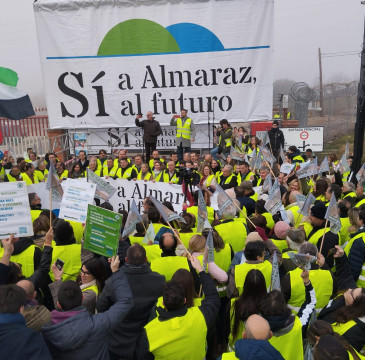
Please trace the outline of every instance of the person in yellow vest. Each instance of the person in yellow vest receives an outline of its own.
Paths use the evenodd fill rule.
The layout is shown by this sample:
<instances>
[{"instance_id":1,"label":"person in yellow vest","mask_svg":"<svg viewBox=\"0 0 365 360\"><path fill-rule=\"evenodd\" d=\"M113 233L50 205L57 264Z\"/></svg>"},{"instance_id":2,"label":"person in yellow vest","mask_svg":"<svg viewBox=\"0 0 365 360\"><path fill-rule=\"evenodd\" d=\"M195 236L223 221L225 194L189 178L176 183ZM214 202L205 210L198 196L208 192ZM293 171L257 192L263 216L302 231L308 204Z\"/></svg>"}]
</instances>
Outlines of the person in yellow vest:
<instances>
[{"instance_id":1,"label":"person in yellow vest","mask_svg":"<svg viewBox=\"0 0 365 360\"><path fill-rule=\"evenodd\" d=\"M167 283L163 291L163 304L166 310L159 311L159 316L146 325L139 345L137 359L178 359L201 360L205 358L206 352L206 341L207 333L211 331L215 325L220 303L218 294L215 288L213 281L210 276L203 271L198 259L192 258L192 265L199 274L199 277L205 297L202 301L201 306L188 308L185 306L186 301L183 290L180 284L172 281Z\"/></svg>"},{"instance_id":2,"label":"person in yellow vest","mask_svg":"<svg viewBox=\"0 0 365 360\"><path fill-rule=\"evenodd\" d=\"M182 243L184 244L185 248L189 247L189 242L192 236L196 235L195 220L195 216L191 213L187 212L182 214L182 216L185 221L185 223L182 222L178 225L180 225L179 233L179 237ZM184 249L182 253L182 254L185 253L185 249Z\"/></svg>"},{"instance_id":3,"label":"person in yellow vest","mask_svg":"<svg viewBox=\"0 0 365 360\"><path fill-rule=\"evenodd\" d=\"M154 182L159 182L161 177L163 173L164 167L162 163L158 160L157 159L154 163L154 169L152 173L153 181Z\"/></svg>"},{"instance_id":4,"label":"person in yellow vest","mask_svg":"<svg viewBox=\"0 0 365 360\"><path fill-rule=\"evenodd\" d=\"M362 182L358 182L356 188L356 193L357 197L356 199L356 203L355 207L357 208L364 204L365 204L365 198L364 191L364 187Z\"/></svg>"},{"instance_id":5,"label":"person in yellow vest","mask_svg":"<svg viewBox=\"0 0 365 360\"><path fill-rule=\"evenodd\" d=\"M141 171L138 173L136 181L137 180L142 180L146 181L154 179L153 178L147 163L142 163L141 167Z\"/></svg>"},{"instance_id":6,"label":"person in yellow vest","mask_svg":"<svg viewBox=\"0 0 365 360\"><path fill-rule=\"evenodd\" d=\"M286 213L288 218L289 218L290 222L294 227L298 225L300 223L303 216L300 212L300 209L297 203L297 201L296 196L302 194L298 191L293 190L295 191L290 191L289 198L289 203L285 208Z\"/></svg>"},{"instance_id":7,"label":"person in yellow vest","mask_svg":"<svg viewBox=\"0 0 365 360\"><path fill-rule=\"evenodd\" d=\"M227 294L229 298L242 294L244 282L248 272L252 269L260 270L264 276L266 284L266 288L269 289L271 284L272 265L271 263L275 252L277 255L278 263L280 266L282 257L278 248L273 244L271 240L266 238L265 243L262 237L256 232L251 232L246 239L246 245L244 249L244 257L240 263L231 268L229 275L229 281L227 289ZM268 249L269 255L268 260L266 260L266 252Z\"/></svg>"},{"instance_id":8,"label":"person in yellow vest","mask_svg":"<svg viewBox=\"0 0 365 360\"><path fill-rule=\"evenodd\" d=\"M28 163L33 163L34 167L35 165L36 167L37 157L36 153L32 151L32 152L29 153L29 159L24 160Z\"/></svg>"},{"instance_id":9,"label":"person in yellow vest","mask_svg":"<svg viewBox=\"0 0 365 360\"><path fill-rule=\"evenodd\" d=\"M116 166L112 157L110 155L107 159L106 164L108 165L105 167L103 167L102 175L103 173L103 175L106 179L110 177L116 178L116 173L118 169L118 165Z\"/></svg>"},{"instance_id":10,"label":"person in yellow vest","mask_svg":"<svg viewBox=\"0 0 365 360\"><path fill-rule=\"evenodd\" d=\"M223 221L219 224L213 227L222 238L225 244L230 244L234 252L237 252L242 250L244 246L246 237L248 232L247 226L241 222L235 221L233 219L236 215L236 207L234 204L230 204L223 212L222 215ZM220 203L220 199L218 199L218 204Z\"/></svg>"},{"instance_id":11,"label":"person in yellow vest","mask_svg":"<svg viewBox=\"0 0 365 360\"><path fill-rule=\"evenodd\" d=\"M340 246L336 245L336 252L334 256L336 260L336 276L338 289L346 290L331 300L328 304L319 314L317 320L323 320L332 324L333 331L339 334L357 351L360 352L365 344L365 329L363 319L365 315L364 305L365 301L365 289L357 286L353 277L348 259L344 251Z\"/></svg>"},{"instance_id":12,"label":"person in yellow vest","mask_svg":"<svg viewBox=\"0 0 365 360\"><path fill-rule=\"evenodd\" d=\"M114 162L114 166L119 167L120 165L120 160L126 158L129 164L130 162L131 164L131 160L127 157L127 150L122 149L120 150L119 150L117 158L115 158Z\"/></svg>"},{"instance_id":13,"label":"person in yellow vest","mask_svg":"<svg viewBox=\"0 0 365 360\"><path fill-rule=\"evenodd\" d=\"M225 165L222 170L221 174L217 176L217 182L224 190L233 188L237 186L238 186L237 181L237 177L233 172L233 167L230 165Z\"/></svg>"},{"instance_id":14,"label":"person in yellow vest","mask_svg":"<svg viewBox=\"0 0 365 360\"><path fill-rule=\"evenodd\" d=\"M186 209L186 212L189 213L193 214L195 217L195 227L197 226L198 222L198 205L199 195L197 190L193 194L194 204L196 205L192 206L191 206ZM209 224L210 222L211 225L215 218L215 213L214 209L210 206L210 199L208 195L207 197L205 190L202 190L203 197L205 198L206 202L208 217L207 217Z\"/></svg>"},{"instance_id":15,"label":"person in yellow vest","mask_svg":"<svg viewBox=\"0 0 365 360\"><path fill-rule=\"evenodd\" d=\"M176 135L176 141L178 157L179 162L183 160L183 154L187 152L190 153L191 149L191 142L195 142L195 126L193 120L187 116L187 110L182 108L180 117L177 115L173 116L170 121L170 126L177 126Z\"/></svg>"},{"instance_id":16,"label":"person in yellow vest","mask_svg":"<svg viewBox=\"0 0 365 360\"><path fill-rule=\"evenodd\" d=\"M71 280L76 281L79 275L81 267L81 244L77 244L75 238L73 229L70 223L62 219L59 218L54 221L53 225L54 229L54 237L55 245L53 249L52 258L52 265L58 259L62 260L64 264L63 268L64 272L63 276L63 280ZM49 274L53 282L55 280L54 275L52 271L50 271Z\"/></svg>"},{"instance_id":17,"label":"person in yellow vest","mask_svg":"<svg viewBox=\"0 0 365 360\"><path fill-rule=\"evenodd\" d=\"M142 154L137 154L134 158L134 164L132 165L136 171L137 172L137 176L141 171L141 167L143 163L143 158Z\"/></svg>"},{"instance_id":18,"label":"person in yellow vest","mask_svg":"<svg viewBox=\"0 0 365 360\"><path fill-rule=\"evenodd\" d=\"M287 252L292 252L297 253L300 247L305 241L305 233L301 230L296 228L292 228L294 229L287 230L286 238L287 246L282 252L282 262L280 270L281 270L281 274L285 274L292 270L296 269L297 267L292 261L289 256Z\"/></svg>"},{"instance_id":19,"label":"person in yellow vest","mask_svg":"<svg viewBox=\"0 0 365 360\"><path fill-rule=\"evenodd\" d=\"M304 162L304 160L300 153L300 151L296 146L292 145L293 146L289 146L288 151L288 155L292 162L293 163L294 163L297 165Z\"/></svg>"},{"instance_id":20,"label":"person in yellow vest","mask_svg":"<svg viewBox=\"0 0 365 360\"><path fill-rule=\"evenodd\" d=\"M175 167L178 167L179 166L178 155L176 151L173 151L170 155L170 161L174 161L175 165Z\"/></svg>"},{"instance_id":21,"label":"person in yellow vest","mask_svg":"<svg viewBox=\"0 0 365 360\"><path fill-rule=\"evenodd\" d=\"M234 352L226 353L222 354L221 360L252 360L258 359L273 360L284 360L284 359L280 352L269 342L273 335L267 320L257 314L253 314L246 319L245 328L242 334L242 338L237 340L235 344Z\"/></svg>"},{"instance_id":22,"label":"person in yellow vest","mask_svg":"<svg viewBox=\"0 0 365 360\"><path fill-rule=\"evenodd\" d=\"M238 171L237 176L237 182L239 187L243 181L250 181L252 176L254 175L251 171L249 167L249 162L248 164L245 160L244 162L243 162L237 167Z\"/></svg>"},{"instance_id":23,"label":"person in yellow vest","mask_svg":"<svg viewBox=\"0 0 365 360\"><path fill-rule=\"evenodd\" d=\"M51 263L52 253L52 243L53 233L52 228L46 233L43 250L39 259L38 259L40 249L29 241L25 241L20 238L15 240L13 234L7 239L1 239L2 247L0 250L0 263L2 267L2 271L9 271L7 278L7 283L15 283L21 280L26 279L32 282L37 290L47 281L49 268ZM20 252L21 248L25 248L27 242L29 245L27 248ZM35 270L35 261L38 262L37 268ZM34 247L39 250L35 252ZM34 254L37 258L34 260Z\"/></svg>"},{"instance_id":24,"label":"person in yellow vest","mask_svg":"<svg viewBox=\"0 0 365 360\"><path fill-rule=\"evenodd\" d=\"M252 175L250 179L251 180L254 187L263 185L266 178L269 174L270 172L270 168L266 166L261 166L260 170L259 171L259 177L255 176L255 174Z\"/></svg>"},{"instance_id":25,"label":"person in yellow vest","mask_svg":"<svg viewBox=\"0 0 365 360\"><path fill-rule=\"evenodd\" d=\"M245 207L246 210L249 217L255 212L255 204L258 199L258 195L253 189L253 185L251 181L243 181L240 186L234 188L234 191L236 195L236 199L240 202L241 207Z\"/></svg>"},{"instance_id":26,"label":"person in yellow vest","mask_svg":"<svg viewBox=\"0 0 365 360\"><path fill-rule=\"evenodd\" d=\"M349 243L345 248L345 251L348 256L351 270L353 277L356 282L357 286L365 288L365 229L364 225L365 217L365 209L361 207L358 213L358 221L359 227L356 233L352 237Z\"/></svg>"},{"instance_id":27,"label":"person in yellow vest","mask_svg":"<svg viewBox=\"0 0 365 360\"><path fill-rule=\"evenodd\" d=\"M217 128L216 132L216 136L219 137L219 141L217 147L211 150L210 154L212 155L213 159L218 160L218 155L222 154L226 157L230 154L230 150L232 145L232 140L233 132L232 127L229 123L227 119L223 119L219 122L221 127Z\"/></svg>"},{"instance_id":28,"label":"person in yellow vest","mask_svg":"<svg viewBox=\"0 0 365 360\"><path fill-rule=\"evenodd\" d=\"M355 185L351 182L345 182L342 187L342 197L343 199L348 198L356 198L356 189Z\"/></svg>"},{"instance_id":29,"label":"person in yellow vest","mask_svg":"<svg viewBox=\"0 0 365 360\"><path fill-rule=\"evenodd\" d=\"M120 167L117 171L116 173L116 177L129 180L136 178L137 178L137 173L135 169L132 165L130 165L127 158L124 158L120 160Z\"/></svg>"},{"instance_id":30,"label":"person in yellow vest","mask_svg":"<svg viewBox=\"0 0 365 360\"><path fill-rule=\"evenodd\" d=\"M315 291L317 301L315 308L318 314L328 303L335 290L332 274L329 267L324 263L324 257L320 254L318 254L318 250L315 245L308 242L305 242L299 247L298 254L309 254L318 258L317 264L311 264L311 267L309 277ZM301 273L302 271L299 267L288 272L288 274L284 275L281 280L281 289L286 302L296 315L305 300L305 289L302 283Z\"/></svg>"},{"instance_id":31,"label":"person in yellow vest","mask_svg":"<svg viewBox=\"0 0 365 360\"><path fill-rule=\"evenodd\" d=\"M205 190L209 192L209 193L211 197L212 193L210 190L211 190L215 189L216 181L216 179L210 166L208 163L203 163L202 168L202 176L200 180L200 185L202 190Z\"/></svg>"},{"instance_id":32,"label":"person in yellow vest","mask_svg":"<svg viewBox=\"0 0 365 360\"><path fill-rule=\"evenodd\" d=\"M73 164L70 171L69 172L68 177L72 179L78 179L84 177L84 176L86 172L87 166L84 171L82 166L81 168L81 166L79 162L77 162Z\"/></svg>"},{"instance_id":33,"label":"person in yellow vest","mask_svg":"<svg viewBox=\"0 0 365 360\"><path fill-rule=\"evenodd\" d=\"M107 154L106 150L102 149L100 149L98 155L99 155L97 159L97 167L101 172L102 173L103 168L107 166Z\"/></svg>"},{"instance_id":34,"label":"person in yellow vest","mask_svg":"<svg viewBox=\"0 0 365 360\"><path fill-rule=\"evenodd\" d=\"M176 256L176 249L178 244L177 239L175 235L170 233L165 233L160 237L159 245L162 251L161 257L155 259L151 261L151 270L165 276L166 281L172 280L171 279L176 270L183 268L190 271L189 263L186 257Z\"/></svg>"},{"instance_id":35,"label":"person in yellow vest","mask_svg":"<svg viewBox=\"0 0 365 360\"><path fill-rule=\"evenodd\" d=\"M291 310L286 304L283 293L279 289L274 290L267 294L260 304L260 315L268 321L273 335L269 340L270 344L278 350L284 359L303 359L303 353L302 328L305 329L311 317L310 315L313 311L316 304L316 293L313 288L312 282L310 278L310 272L307 270L301 270L299 276L300 283L304 288L305 295L299 309L297 315L292 314Z\"/></svg>"},{"instance_id":36,"label":"person in yellow vest","mask_svg":"<svg viewBox=\"0 0 365 360\"><path fill-rule=\"evenodd\" d=\"M66 167L64 163L62 162L58 162L57 165L56 172L60 182L67 179L68 177L68 170L66 170Z\"/></svg>"},{"instance_id":37,"label":"person in yellow vest","mask_svg":"<svg viewBox=\"0 0 365 360\"><path fill-rule=\"evenodd\" d=\"M46 168L47 168L48 171L49 169L51 161L52 162L56 169L56 165L58 162L58 160L55 153L47 153L45 156L45 160L47 164Z\"/></svg>"},{"instance_id":38,"label":"person in yellow vest","mask_svg":"<svg viewBox=\"0 0 365 360\"><path fill-rule=\"evenodd\" d=\"M180 180L179 176L176 170L175 169L175 164L173 161L169 161L167 165L167 169L162 172L162 173L159 177L159 182L162 182L172 184L178 184Z\"/></svg>"},{"instance_id":39,"label":"person in yellow vest","mask_svg":"<svg viewBox=\"0 0 365 360\"><path fill-rule=\"evenodd\" d=\"M191 160L194 164L196 162L200 164L199 158L198 154L194 151L193 150L190 154Z\"/></svg>"},{"instance_id":40,"label":"person in yellow vest","mask_svg":"<svg viewBox=\"0 0 365 360\"><path fill-rule=\"evenodd\" d=\"M332 269L333 263L333 257L329 251L330 249L334 248L334 246L339 244L339 238L338 234L335 234L330 231L329 225L325 229L325 216L327 208L323 202L319 201L310 209L309 219L313 227L306 240L318 247L318 251L321 247L321 243L323 242L322 252L321 253L324 257L327 265Z\"/></svg>"},{"instance_id":41,"label":"person in yellow vest","mask_svg":"<svg viewBox=\"0 0 365 360\"><path fill-rule=\"evenodd\" d=\"M46 164L44 160L42 159L41 159L37 161L37 166L35 170L35 174L37 177L39 182L44 182L47 178L48 174L48 170L46 168Z\"/></svg>"},{"instance_id":42,"label":"person in yellow vest","mask_svg":"<svg viewBox=\"0 0 365 360\"><path fill-rule=\"evenodd\" d=\"M31 163L27 163L25 166L25 172L22 173L23 182L24 180L26 183L26 185L30 185L39 183L38 179L34 172L35 170L34 165Z\"/></svg>"},{"instance_id":43,"label":"person in yellow vest","mask_svg":"<svg viewBox=\"0 0 365 360\"><path fill-rule=\"evenodd\" d=\"M88 169L96 174L96 175L101 176L102 176L102 173L103 167L98 168L98 166L97 159L93 157L94 158L90 158L89 163ZM83 174L83 177L87 178L87 168Z\"/></svg>"},{"instance_id":44,"label":"person in yellow vest","mask_svg":"<svg viewBox=\"0 0 365 360\"><path fill-rule=\"evenodd\" d=\"M154 165L155 161L160 161L163 165L165 162L166 161L162 158L161 158L158 150L154 150L152 153L152 157L148 162L150 170L153 171L154 169Z\"/></svg>"},{"instance_id":45,"label":"person in yellow vest","mask_svg":"<svg viewBox=\"0 0 365 360\"><path fill-rule=\"evenodd\" d=\"M19 165L12 165L11 170L5 177L4 180L4 182L8 182L23 181L22 176L21 174Z\"/></svg>"},{"instance_id":46,"label":"person in yellow vest","mask_svg":"<svg viewBox=\"0 0 365 360\"><path fill-rule=\"evenodd\" d=\"M91 258L82 263L80 274L80 286L82 293L82 306L88 310L91 315L95 313L97 297L101 292L104 286L105 278L105 272L103 266L104 266L98 258ZM56 307L58 298L57 295L60 287L62 283L63 269L58 269L54 263L51 268L55 279L55 281L49 285L53 298Z\"/></svg>"},{"instance_id":47,"label":"person in yellow vest","mask_svg":"<svg viewBox=\"0 0 365 360\"><path fill-rule=\"evenodd\" d=\"M33 221L39 217L42 211L42 206L40 197L35 193L29 193L28 196L31 212L32 223Z\"/></svg>"}]
</instances>

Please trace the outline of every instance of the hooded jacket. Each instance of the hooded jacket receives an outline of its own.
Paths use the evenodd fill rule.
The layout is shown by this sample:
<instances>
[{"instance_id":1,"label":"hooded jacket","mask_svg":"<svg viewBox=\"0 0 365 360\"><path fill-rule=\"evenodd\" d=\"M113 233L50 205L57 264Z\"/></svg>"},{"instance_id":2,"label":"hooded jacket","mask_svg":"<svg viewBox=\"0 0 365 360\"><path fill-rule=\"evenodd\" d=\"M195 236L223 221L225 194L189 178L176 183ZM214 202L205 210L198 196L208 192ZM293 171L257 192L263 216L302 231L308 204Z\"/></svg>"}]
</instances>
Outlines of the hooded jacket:
<instances>
[{"instance_id":1,"label":"hooded jacket","mask_svg":"<svg viewBox=\"0 0 365 360\"><path fill-rule=\"evenodd\" d=\"M53 359L63 359L67 360L74 359L83 360L109 359L108 338L109 332L115 328L125 317L133 305L133 301L131 291L127 280L124 274L117 272L111 276L112 286L114 290L117 302L107 311L103 313L92 315L84 308L79 308L74 311L61 312L57 311L52 312L52 324L42 327L42 334L50 350Z\"/></svg>"},{"instance_id":2,"label":"hooded jacket","mask_svg":"<svg viewBox=\"0 0 365 360\"><path fill-rule=\"evenodd\" d=\"M280 150L280 145L284 150L284 135L282 131L278 128L273 128L268 131L268 132L270 143L272 150Z\"/></svg>"},{"instance_id":3,"label":"hooded jacket","mask_svg":"<svg viewBox=\"0 0 365 360\"><path fill-rule=\"evenodd\" d=\"M235 344L235 352L236 356L240 359L249 360L284 360L280 352L275 349L269 342L265 340L245 339L239 339Z\"/></svg>"}]
</instances>

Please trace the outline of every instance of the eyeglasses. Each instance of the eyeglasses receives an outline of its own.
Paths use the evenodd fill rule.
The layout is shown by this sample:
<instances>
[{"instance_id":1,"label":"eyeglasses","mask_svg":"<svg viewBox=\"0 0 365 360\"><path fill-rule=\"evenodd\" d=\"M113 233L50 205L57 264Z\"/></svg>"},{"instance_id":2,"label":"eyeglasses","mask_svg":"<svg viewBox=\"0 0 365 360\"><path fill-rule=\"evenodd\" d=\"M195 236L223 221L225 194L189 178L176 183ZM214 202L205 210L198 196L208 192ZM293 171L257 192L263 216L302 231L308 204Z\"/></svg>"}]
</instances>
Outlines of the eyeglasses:
<instances>
[{"instance_id":1,"label":"eyeglasses","mask_svg":"<svg viewBox=\"0 0 365 360\"><path fill-rule=\"evenodd\" d=\"M355 289L352 289L350 292L351 298L352 296L353 301L355 301L355 297L354 297L353 293Z\"/></svg>"},{"instance_id":2,"label":"eyeglasses","mask_svg":"<svg viewBox=\"0 0 365 360\"><path fill-rule=\"evenodd\" d=\"M81 268L80 270L83 275L91 275L91 273L87 271L83 271Z\"/></svg>"}]
</instances>

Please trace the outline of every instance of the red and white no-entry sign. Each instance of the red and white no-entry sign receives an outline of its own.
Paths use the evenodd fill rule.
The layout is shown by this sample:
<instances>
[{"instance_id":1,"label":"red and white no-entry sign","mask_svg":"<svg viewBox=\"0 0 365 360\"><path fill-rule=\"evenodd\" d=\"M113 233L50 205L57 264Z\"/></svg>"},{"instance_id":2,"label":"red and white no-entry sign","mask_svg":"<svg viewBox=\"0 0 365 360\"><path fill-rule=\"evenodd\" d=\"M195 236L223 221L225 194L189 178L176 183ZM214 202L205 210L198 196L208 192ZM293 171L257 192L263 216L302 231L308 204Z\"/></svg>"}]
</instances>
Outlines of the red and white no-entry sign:
<instances>
[{"instance_id":1,"label":"red and white no-entry sign","mask_svg":"<svg viewBox=\"0 0 365 360\"><path fill-rule=\"evenodd\" d=\"M300 134L300 138L303 140L304 140L308 139L309 135L310 134L306 131L302 131Z\"/></svg>"}]
</instances>

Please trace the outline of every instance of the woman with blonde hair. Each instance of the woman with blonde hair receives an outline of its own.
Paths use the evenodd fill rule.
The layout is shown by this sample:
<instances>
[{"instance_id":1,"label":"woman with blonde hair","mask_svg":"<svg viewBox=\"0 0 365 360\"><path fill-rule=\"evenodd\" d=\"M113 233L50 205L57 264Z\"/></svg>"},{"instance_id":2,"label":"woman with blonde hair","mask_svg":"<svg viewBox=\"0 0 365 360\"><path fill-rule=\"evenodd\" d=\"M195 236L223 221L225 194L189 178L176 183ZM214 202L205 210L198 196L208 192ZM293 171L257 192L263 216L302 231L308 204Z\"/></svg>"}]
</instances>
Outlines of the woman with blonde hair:
<instances>
[{"instance_id":1,"label":"woman with blonde hair","mask_svg":"<svg viewBox=\"0 0 365 360\"><path fill-rule=\"evenodd\" d=\"M147 163L142 163L141 166L141 170L138 174L137 176L137 180L143 180L145 181L152 180L152 173L150 171L149 167Z\"/></svg>"}]
</instances>

